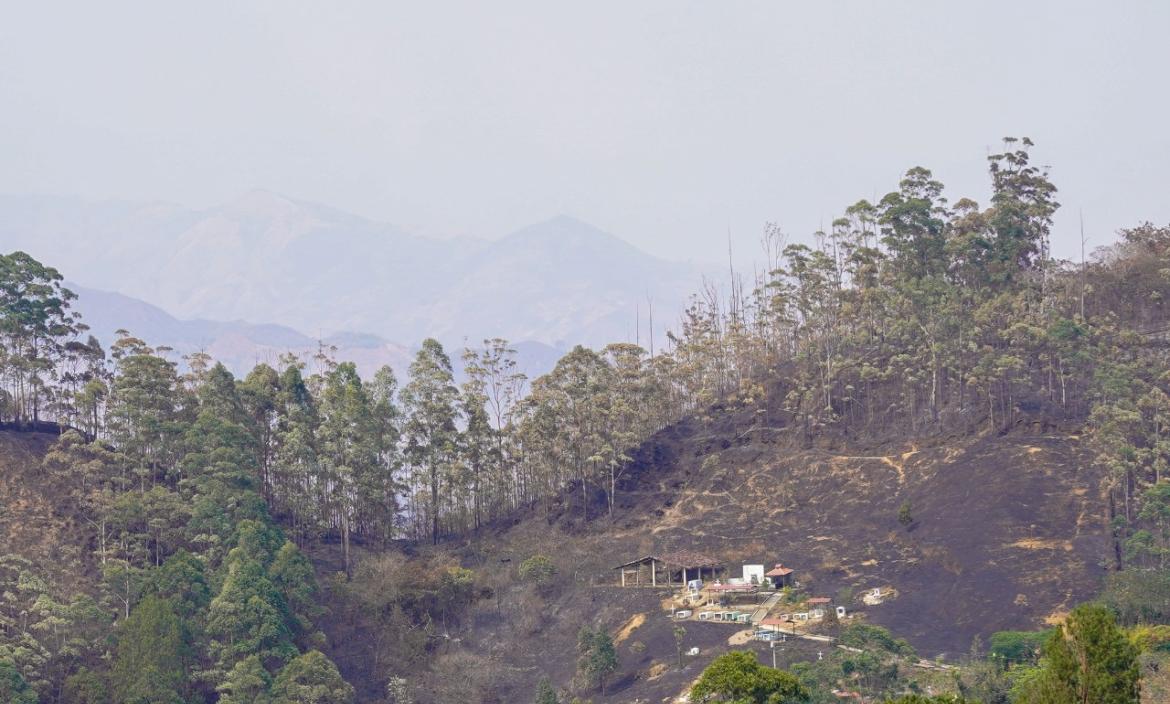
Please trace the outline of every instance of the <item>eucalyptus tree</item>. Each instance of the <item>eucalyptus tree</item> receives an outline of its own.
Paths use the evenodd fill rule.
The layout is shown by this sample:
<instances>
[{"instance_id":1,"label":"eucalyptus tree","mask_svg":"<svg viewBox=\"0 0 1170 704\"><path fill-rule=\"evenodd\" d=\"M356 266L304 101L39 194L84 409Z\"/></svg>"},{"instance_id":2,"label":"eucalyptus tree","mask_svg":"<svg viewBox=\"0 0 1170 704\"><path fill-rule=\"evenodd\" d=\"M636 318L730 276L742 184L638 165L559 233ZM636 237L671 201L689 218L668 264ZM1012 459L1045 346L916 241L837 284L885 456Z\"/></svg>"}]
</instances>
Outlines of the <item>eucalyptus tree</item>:
<instances>
[{"instance_id":1,"label":"eucalyptus tree","mask_svg":"<svg viewBox=\"0 0 1170 704\"><path fill-rule=\"evenodd\" d=\"M318 535L325 526L320 510L322 502L317 494L317 486L321 483L318 433L320 426L320 415L317 401L313 396L302 374L303 364L293 356L283 360L285 366L279 377L275 401L276 411L275 443L272 474L273 512L286 517L295 539L302 543Z\"/></svg>"},{"instance_id":2,"label":"eucalyptus tree","mask_svg":"<svg viewBox=\"0 0 1170 704\"><path fill-rule=\"evenodd\" d=\"M17 251L9 255L0 255L0 372L9 400L7 416L18 423L39 421L42 409L51 397L60 365L67 353L67 343L84 328L69 307L76 295L61 284L63 278L57 270L42 264L24 252Z\"/></svg>"},{"instance_id":3,"label":"eucalyptus tree","mask_svg":"<svg viewBox=\"0 0 1170 704\"><path fill-rule=\"evenodd\" d=\"M370 532L384 542L395 536L399 514L398 496L401 489L400 475L403 463L401 443L403 419L402 411L397 401L398 381L390 366L382 366L365 385L373 421L374 442L377 448L376 466L360 477L358 513L363 532Z\"/></svg>"},{"instance_id":4,"label":"eucalyptus tree","mask_svg":"<svg viewBox=\"0 0 1170 704\"><path fill-rule=\"evenodd\" d=\"M107 436L127 460L126 467L138 480L142 491L148 483L156 483L172 474L179 455L182 429L179 401L179 380L175 363L167 360L141 340L122 331L111 349L115 362L115 375L106 413Z\"/></svg>"},{"instance_id":5,"label":"eucalyptus tree","mask_svg":"<svg viewBox=\"0 0 1170 704\"><path fill-rule=\"evenodd\" d=\"M319 432L320 453L319 459L325 484L325 498L333 523L341 533L344 567L347 575L351 574L351 537L360 507L364 499L362 491L378 483L379 476L389 474L380 470L380 457L384 450L381 440L381 424L374 412L371 399L352 362L343 362L330 369L325 376L320 405L321 421Z\"/></svg>"},{"instance_id":6,"label":"eucalyptus tree","mask_svg":"<svg viewBox=\"0 0 1170 704\"><path fill-rule=\"evenodd\" d=\"M454 382L451 362L439 341L429 338L423 342L409 369L409 379L402 391L400 398L405 418L403 429L405 459L410 471L411 498L415 500L415 519L424 519L428 526L425 531L432 541L437 543L444 509L444 492L455 489L454 482L458 452L459 433L457 423L459 391Z\"/></svg>"},{"instance_id":7,"label":"eucalyptus tree","mask_svg":"<svg viewBox=\"0 0 1170 704\"><path fill-rule=\"evenodd\" d=\"M463 354L465 381L461 388L464 422L469 432L468 442L485 460L485 480L496 488L491 500L501 504L499 508L515 508L523 495L521 488L522 479L517 473L517 458L513 457L514 421L528 378L518 370L515 348L502 338L493 338L484 341L481 349L466 348ZM489 447L480 446L486 437Z\"/></svg>"},{"instance_id":8,"label":"eucalyptus tree","mask_svg":"<svg viewBox=\"0 0 1170 704\"><path fill-rule=\"evenodd\" d=\"M558 361L553 370L533 382L531 394L525 399L528 421L553 431L527 434L526 455L531 448L534 457L542 458L542 471L554 479L547 484L557 488L564 484L560 476L561 467L567 467L580 488L582 500L582 517L588 521L588 486L593 482L604 463L601 455L604 407L607 401L608 378L612 370L600 354L578 345Z\"/></svg>"}]
</instances>

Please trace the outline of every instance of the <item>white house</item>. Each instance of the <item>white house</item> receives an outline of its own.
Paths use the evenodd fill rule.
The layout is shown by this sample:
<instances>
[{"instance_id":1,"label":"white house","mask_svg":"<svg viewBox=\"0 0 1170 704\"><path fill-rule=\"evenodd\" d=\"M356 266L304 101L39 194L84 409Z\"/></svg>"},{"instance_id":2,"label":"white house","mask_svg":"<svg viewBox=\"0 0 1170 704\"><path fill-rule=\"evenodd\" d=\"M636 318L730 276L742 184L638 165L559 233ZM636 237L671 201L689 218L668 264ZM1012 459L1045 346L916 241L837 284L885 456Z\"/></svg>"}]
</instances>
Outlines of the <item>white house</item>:
<instances>
[{"instance_id":1,"label":"white house","mask_svg":"<svg viewBox=\"0 0 1170 704\"><path fill-rule=\"evenodd\" d=\"M742 576L745 583L761 585L765 582L765 572L764 565L760 564L744 564L743 569Z\"/></svg>"}]
</instances>

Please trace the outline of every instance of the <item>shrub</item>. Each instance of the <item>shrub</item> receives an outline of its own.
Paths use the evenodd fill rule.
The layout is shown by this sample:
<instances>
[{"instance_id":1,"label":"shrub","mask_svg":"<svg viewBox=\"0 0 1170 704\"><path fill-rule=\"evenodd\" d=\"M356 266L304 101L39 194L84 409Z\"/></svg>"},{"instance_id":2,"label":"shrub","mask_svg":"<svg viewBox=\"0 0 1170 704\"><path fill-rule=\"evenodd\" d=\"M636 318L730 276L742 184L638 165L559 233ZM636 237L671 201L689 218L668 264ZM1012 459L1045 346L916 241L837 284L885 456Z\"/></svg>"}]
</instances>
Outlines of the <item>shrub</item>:
<instances>
[{"instance_id":1,"label":"shrub","mask_svg":"<svg viewBox=\"0 0 1170 704\"><path fill-rule=\"evenodd\" d=\"M840 638L841 644L862 649L879 649L894 654L910 657L916 657L916 651L905 640L895 638L887 629L871 624L858 623L846 626L842 631Z\"/></svg>"},{"instance_id":2,"label":"shrub","mask_svg":"<svg viewBox=\"0 0 1170 704\"><path fill-rule=\"evenodd\" d=\"M1051 636L1052 630L1042 631L1002 631L994 633L991 637L989 643L991 656L1005 661L1012 664L1026 663L1034 663L1037 659L1044 642Z\"/></svg>"},{"instance_id":3,"label":"shrub","mask_svg":"<svg viewBox=\"0 0 1170 704\"><path fill-rule=\"evenodd\" d=\"M557 573L556 567L548 557L537 554L523 561L519 567L519 575L521 580L534 584L540 588L551 584Z\"/></svg>"}]
</instances>

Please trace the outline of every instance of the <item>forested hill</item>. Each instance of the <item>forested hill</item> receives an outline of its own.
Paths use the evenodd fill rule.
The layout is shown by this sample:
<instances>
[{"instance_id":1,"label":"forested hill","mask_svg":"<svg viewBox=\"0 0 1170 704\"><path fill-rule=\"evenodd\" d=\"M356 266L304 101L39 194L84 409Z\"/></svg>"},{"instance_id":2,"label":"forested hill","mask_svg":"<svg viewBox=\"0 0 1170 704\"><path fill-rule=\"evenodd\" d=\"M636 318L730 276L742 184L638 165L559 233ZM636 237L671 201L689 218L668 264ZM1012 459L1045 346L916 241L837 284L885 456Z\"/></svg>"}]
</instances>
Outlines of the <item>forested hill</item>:
<instances>
[{"instance_id":1,"label":"forested hill","mask_svg":"<svg viewBox=\"0 0 1170 704\"><path fill-rule=\"evenodd\" d=\"M583 624L617 631L627 617L656 613L658 596L627 593L596 603L618 553L699 547L729 560L799 557L817 587L851 589L880 578L907 595L872 620L903 629L923 647L953 654L970 635L1015 622L1027 629L1113 582L1164 575L1170 540L1166 303L1170 290L1170 228L1139 224L1082 264L1052 260L1048 243L1057 189L1029 157L1030 142L1009 140L989 161L993 197L987 204L947 199L928 169L915 168L880 202L856 202L808 247L767 232L765 274L704 289L655 355L631 343L575 348L535 380L517 372L514 347L501 338L452 354L433 338L422 343L401 382L389 366L365 375L325 349L308 360L289 355L237 378L206 354L175 355L127 332L106 348L88 336L60 273L20 251L0 258L0 421L17 430L50 419L76 430L8 445L5 520L54 527L53 541L16 531L0 566L0 682L24 702L197 702L506 701L528 698L543 674L557 687L604 701L630 701L669 684L678 693L695 674L656 671L677 645L659 623L621 649L617 670L576 672L578 647L592 653L595 636L572 637ZM1131 622L1167 617L1140 590L1116 611ZM894 692L888 678L865 680L872 696ZM727 646L710 638L701 642L705 658ZM515 610L525 599L546 610L533 614ZM625 684L603 695L608 673ZM983 564L988 582L967 580Z\"/></svg>"}]
</instances>

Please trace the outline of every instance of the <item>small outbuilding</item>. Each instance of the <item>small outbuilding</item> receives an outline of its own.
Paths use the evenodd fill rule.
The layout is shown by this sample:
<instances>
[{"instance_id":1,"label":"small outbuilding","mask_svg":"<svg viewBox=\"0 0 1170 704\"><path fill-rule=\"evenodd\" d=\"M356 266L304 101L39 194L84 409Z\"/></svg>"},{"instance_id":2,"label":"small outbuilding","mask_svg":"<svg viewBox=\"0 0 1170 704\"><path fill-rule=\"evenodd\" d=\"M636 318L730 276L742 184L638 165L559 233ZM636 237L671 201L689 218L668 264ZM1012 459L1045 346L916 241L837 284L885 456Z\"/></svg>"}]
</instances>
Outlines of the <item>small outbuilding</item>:
<instances>
[{"instance_id":1,"label":"small outbuilding","mask_svg":"<svg viewBox=\"0 0 1170 704\"><path fill-rule=\"evenodd\" d=\"M765 577L770 581L773 587L778 589L783 587L792 586L794 580L793 576L794 572L793 568L788 568L777 562L774 568L765 573Z\"/></svg>"}]
</instances>

